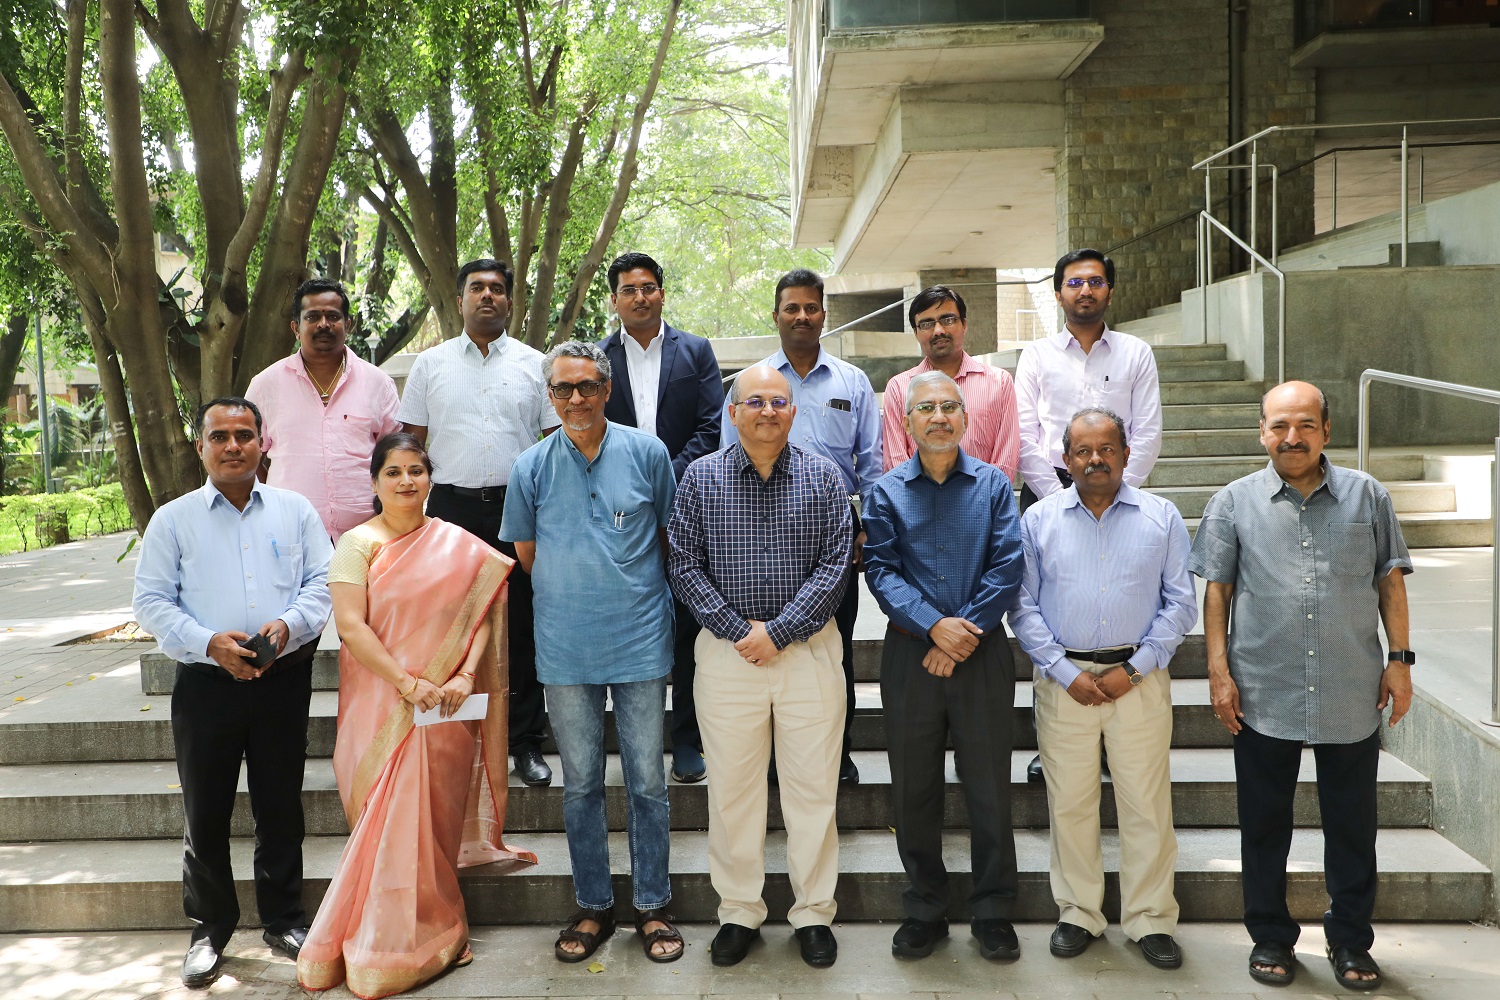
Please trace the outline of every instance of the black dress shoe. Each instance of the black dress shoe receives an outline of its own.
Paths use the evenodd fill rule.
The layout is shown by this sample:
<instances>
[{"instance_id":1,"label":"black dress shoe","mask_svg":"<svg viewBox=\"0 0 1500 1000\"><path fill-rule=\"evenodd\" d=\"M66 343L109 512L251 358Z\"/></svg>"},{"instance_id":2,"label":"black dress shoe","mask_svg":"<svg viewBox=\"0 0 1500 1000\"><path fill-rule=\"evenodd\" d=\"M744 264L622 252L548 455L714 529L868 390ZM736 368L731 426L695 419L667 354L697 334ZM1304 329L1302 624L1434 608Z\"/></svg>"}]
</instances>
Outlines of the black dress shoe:
<instances>
[{"instance_id":1,"label":"black dress shoe","mask_svg":"<svg viewBox=\"0 0 1500 1000\"><path fill-rule=\"evenodd\" d=\"M293 960L297 959L301 949L307 938L307 929L302 927L294 927L280 933L275 933L269 930L263 931L263 941L274 951L282 953Z\"/></svg>"},{"instance_id":2,"label":"black dress shoe","mask_svg":"<svg viewBox=\"0 0 1500 1000\"><path fill-rule=\"evenodd\" d=\"M530 747L520 749L514 752L515 771L524 784L530 787L544 787L550 785L552 780L552 772L538 749Z\"/></svg>"},{"instance_id":3,"label":"black dress shoe","mask_svg":"<svg viewBox=\"0 0 1500 1000\"><path fill-rule=\"evenodd\" d=\"M712 964L716 966L734 966L745 958L752 943L760 937L759 929L731 923L724 923L710 944L710 953Z\"/></svg>"},{"instance_id":4,"label":"black dress shoe","mask_svg":"<svg viewBox=\"0 0 1500 1000\"><path fill-rule=\"evenodd\" d=\"M1050 938L1049 949L1054 956L1068 958L1082 954L1097 937L1080 926L1065 922L1059 922Z\"/></svg>"},{"instance_id":5,"label":"black dress shoe","mask_svg":"<svg viewBox=\"0 0 1500 1000\"><path fill-rule=\"evenodd\" d=\"M832 966L837 958L837 942L830 927L823 925L812 925L795 929L795 935L799 944L802 959L810 966L820 968Z\"/></svg>"},{"instance_id":6,"label":"black dress shoe","mask_svg":"<svg viewBox=\"0 0 1500 1000\"><path fill-rule=\"evenodd\" d=\"M1029 763L1026 770L1027 781L1030 783L1044 783L1044 776L1042 762L1038 753Z\"/></svg>"},{"instance_id":7,"label":"black dress shoe","mask_svg":"<svg viewBox=\"0 0 1500 1000\"><path fill-rule=\"evenodd\" d=\"M971 932L979 942L981 957L992 960L1007 960L1019 958L1020 950L1018 938L1010 921L1003 918L971 919Z\"/></svg>"},{"instance_id":8,"label":"black dress shoe","mask_svg":"<svg viewBox=\"0 0 1500 1000\"><path fill-rule=\"evenodd\" d=\"M183 960L181 976L183 984L190 989L203 989L208 987L219 978L224 956L207 938L192 942Z\"/></svg>"},{"instance_id":9,"label":"black dress shoe","mask_svg":"<svg viewBox=\"0 0 1500 1000\"><path fill-rule=\"evenodd\" d=\"M839 777L839 784L844 785L857 785L860 780L860 775L857 767L851 757L845 755L841 765Z\"/></svg>"},{"instance_id":10,"label":"black dress shoe","mask_svg":"<svg viewBox=\"0 0 1500 1000\"><path fill-rule=\"evenodd\" d=\"M1181 950L1171 935L1163 933L1144 935L1138 942L1144 958L1154 966L1165 969L1177 969L1183 964Z\"/></svg>"},{"instance_id":11,"label":"black dress shoe","mask_svg":"<svg viewBox=\"0 0 1500 1000\"><path fill-rule=\"evenodd\" d=\"M931 954L937 940L948 936L949 928L946 920L932 921L924 921L914 918L907 918L897 930L892 940L892 954L898 957L909 958L924 958Z\"/></svg>"}]
</instances>

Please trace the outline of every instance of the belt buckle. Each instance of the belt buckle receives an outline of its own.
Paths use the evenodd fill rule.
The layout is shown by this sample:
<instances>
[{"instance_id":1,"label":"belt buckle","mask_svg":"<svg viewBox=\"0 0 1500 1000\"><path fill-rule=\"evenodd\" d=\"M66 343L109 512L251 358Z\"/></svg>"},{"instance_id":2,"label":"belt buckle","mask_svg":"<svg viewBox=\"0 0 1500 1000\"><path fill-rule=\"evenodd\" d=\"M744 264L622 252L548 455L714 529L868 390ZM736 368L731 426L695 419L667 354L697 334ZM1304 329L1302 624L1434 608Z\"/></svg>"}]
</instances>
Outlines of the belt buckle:
<instances>
[{"instance_id":1,"label":"belt buckle","mask_svg":"<svg viewBox=\"0 0 1500 1000\"><path fill-rule=\"evenodd\" d=\"M479 489L481 502L493 502L499 499L498 491L503 487L495 487L487 486Z\"/></svg>"}]
</instances>

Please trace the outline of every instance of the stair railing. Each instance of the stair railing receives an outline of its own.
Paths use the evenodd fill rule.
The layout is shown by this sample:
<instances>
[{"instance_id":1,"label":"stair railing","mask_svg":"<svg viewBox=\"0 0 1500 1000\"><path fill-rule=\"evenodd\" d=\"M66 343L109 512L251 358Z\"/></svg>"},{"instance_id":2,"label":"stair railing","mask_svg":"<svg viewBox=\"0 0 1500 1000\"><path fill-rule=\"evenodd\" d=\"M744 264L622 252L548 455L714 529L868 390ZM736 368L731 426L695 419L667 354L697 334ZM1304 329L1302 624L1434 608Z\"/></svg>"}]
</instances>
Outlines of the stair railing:
<instances>
[{"instance_id":1,"label":"stair railing","mask_svg":"<svg viewBox=\"0 0 1500 1000\"><path fill-rule=\"evenodd\" d=\"M1357 453L1359 471L1369 471L1369 393L1371 384L1377 381L1500 406L1500 392L1471 386L1367 368L1360 376L1359 384ZM1492 565L1491 718L1484 724L1500 727L1500 435L1494 439L1495 453L1491 499L1492 541Z\"/></svg>"},{"instance_id":2,"label":"stair railing","mask_svg":"<svg viewBox=\"0 0 1500 1000\"><path fill-rule=\"evenodd\" d=\"M1197 239L1199 272L1203 279L1199 286L1203 336L1203 343L1208 344L1208 306L1209 288L1213 282L1211 243L1212 230L1217 229L1248 254L1253 262L1257 262L1276 277L1278 285L1277 334L1278 366L1278 383L1285 381L1285 338L1287 302L1285 273L1273 263L1262 256L1248 243L1235 234L1230 228L1205 210L1199 213Z\"/></svg>"}]
</instances>

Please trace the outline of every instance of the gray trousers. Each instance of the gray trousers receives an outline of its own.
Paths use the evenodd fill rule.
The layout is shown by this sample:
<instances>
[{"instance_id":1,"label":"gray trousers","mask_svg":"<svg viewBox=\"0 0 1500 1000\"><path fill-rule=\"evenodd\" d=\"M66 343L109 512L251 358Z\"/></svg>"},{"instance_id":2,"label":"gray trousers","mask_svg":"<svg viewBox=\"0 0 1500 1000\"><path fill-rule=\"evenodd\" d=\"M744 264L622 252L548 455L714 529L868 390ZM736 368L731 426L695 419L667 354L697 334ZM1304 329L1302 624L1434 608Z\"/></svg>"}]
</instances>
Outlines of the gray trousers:
<instances>
[{"instance_id":1,"label":"gray trousers","mask_svg":"<svg viewBox=\"0 0 1500 1000\"><path fill-rule=\"evenodd\" d=\"M969 914L977 919L1010 918L1016 900L1018 881L1010 802L1015 670L1008 639L1002 627L983 639L974 653L945 679L928 673L921 661L932 644L888 628L885 638L881 674L881 689L892 781L892 800L898 852L911 884L902 896L907 917L928 921L943 919L948 914L948 874L942 858L945 784L945 746L951 733L969 816L973 886L969 896Z\"/></svg>"}]
</instances>

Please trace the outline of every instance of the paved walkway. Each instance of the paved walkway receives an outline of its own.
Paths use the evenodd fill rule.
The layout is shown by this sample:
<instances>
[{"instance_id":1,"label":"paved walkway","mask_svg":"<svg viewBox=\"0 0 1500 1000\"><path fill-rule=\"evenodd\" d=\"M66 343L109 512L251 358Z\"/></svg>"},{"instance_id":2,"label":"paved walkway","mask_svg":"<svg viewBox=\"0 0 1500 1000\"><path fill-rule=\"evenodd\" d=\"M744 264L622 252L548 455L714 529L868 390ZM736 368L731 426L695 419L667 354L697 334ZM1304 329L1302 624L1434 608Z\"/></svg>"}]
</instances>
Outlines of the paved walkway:
<instances>
[{"instance_id":1,"label":"paved walkway","mask_svg":"<svg viewBox=\"0 0 1500 1000\"><path fill-rule=\"evenodd\" d=\"M1354 996L1336 986L1320 950L1321 928L1306 927L1299 979L1288 989L1261 988L1244 973L1248 944L1238 923L1197 923L1179 928L1187 963L1175 973L1153 970L1113 927L1106 940L1075 961L1055 960L1045 949L1050 926L1022 925L1023 959L1005 966L982 961L962 927L927 961L899 963L889 955L891 924L850 924L838 928L842 956L833 970L813 971L801 963L784 924L768 924L766 940L742 966L726 970L711 968L704 953L714 929L704 924L684 928L691 950L679 964L657 966L644 960L631 932L622 931L602 949L603 972L558 964L550 955L556 928L482 926L472 931L477 960L410 995L419 997L710 996L808 998L993 996L1058 1000L1212 997L1216 998ZM129 622L134 552L117 561L132 536L123 533L0 559L0 718L23 719L28 712L94 711L100 702L139 698L137 657L151 646L141 643L68 643ZM190 996L178 979L184 931L77 935L0 935L0 996L8 1000L102 1000ZM1415 648L1422 652L1418 683L1472 719L1489 713L1489 549L1418 550L1410 583ZM1379 924L1375 954L1388 971L1387 987L1375 996L1432 1000L1500 998L1500 929L1452 924ZM225 977L205 995L276 1000L304 997L289 962L271 955L254 931L241 931L232 943ZM867 596L858 634L875 639L881 633L878 610ZM341 988L323 995L340 1000L350 996Z\"/></svg>"}]
</instances>

